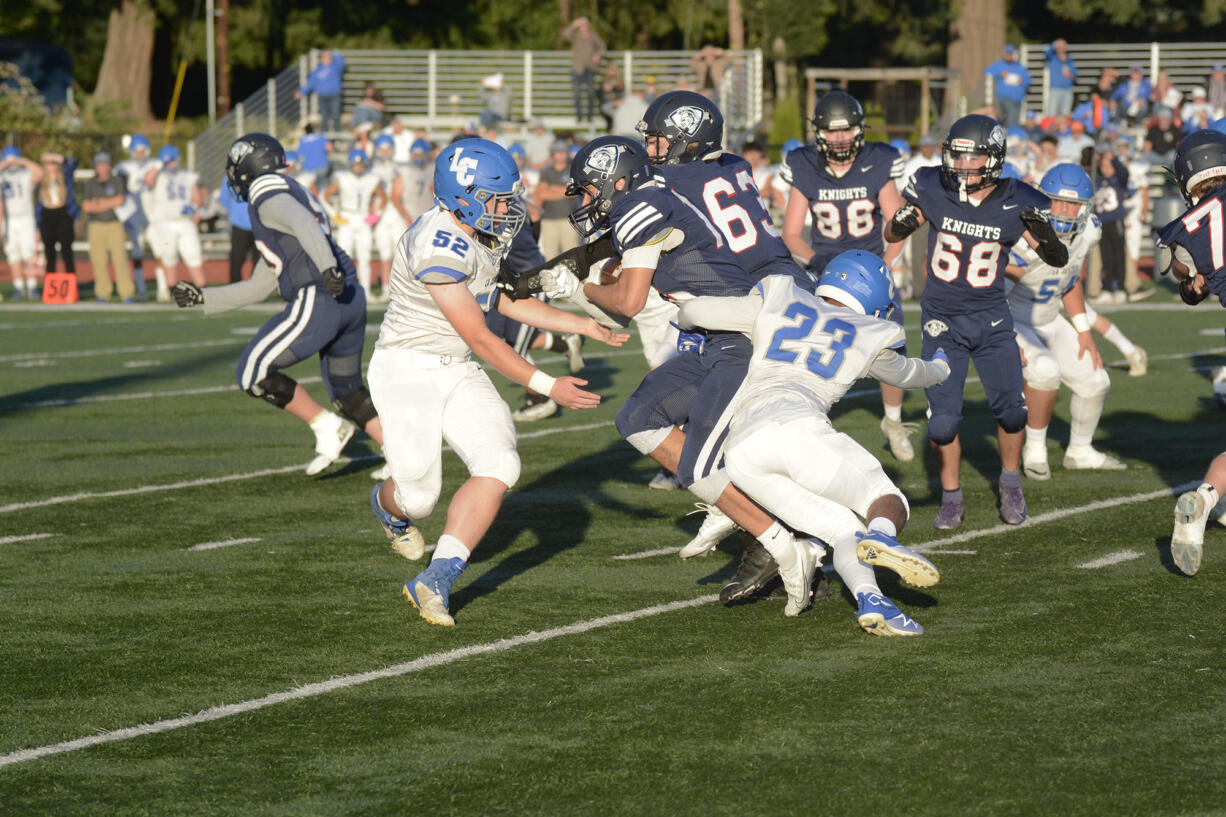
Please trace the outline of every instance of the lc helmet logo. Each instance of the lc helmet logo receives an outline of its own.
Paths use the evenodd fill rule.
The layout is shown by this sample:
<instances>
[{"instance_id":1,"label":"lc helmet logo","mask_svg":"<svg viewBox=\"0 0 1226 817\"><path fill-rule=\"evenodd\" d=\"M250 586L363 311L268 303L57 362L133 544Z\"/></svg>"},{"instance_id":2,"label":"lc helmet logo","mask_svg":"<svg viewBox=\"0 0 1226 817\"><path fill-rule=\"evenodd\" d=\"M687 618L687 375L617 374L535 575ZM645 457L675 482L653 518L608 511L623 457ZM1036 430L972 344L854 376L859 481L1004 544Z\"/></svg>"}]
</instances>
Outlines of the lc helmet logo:
<instances>
[{"instance_id":1,"label":"lc helmet logo","mask_svg":"<svg viewBox=\"0 0 1226 817\"><path fill-rule=\"evenodd\" d=\"M673 127L688 136L693 136L698 130L707 116L706 112L697 106L683 106L670 113L664 121L666 125Z\"/></svg>"}]
</instances>

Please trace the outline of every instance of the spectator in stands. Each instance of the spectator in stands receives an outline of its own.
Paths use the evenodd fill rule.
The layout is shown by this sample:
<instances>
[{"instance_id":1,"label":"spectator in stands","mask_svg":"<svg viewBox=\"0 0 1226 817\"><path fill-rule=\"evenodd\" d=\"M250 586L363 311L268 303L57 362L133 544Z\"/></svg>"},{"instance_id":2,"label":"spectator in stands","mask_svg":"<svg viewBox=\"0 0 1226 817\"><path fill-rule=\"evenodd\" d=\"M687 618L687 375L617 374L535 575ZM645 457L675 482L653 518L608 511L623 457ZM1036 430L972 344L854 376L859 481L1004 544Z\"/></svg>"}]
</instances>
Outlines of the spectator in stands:
<instances>
[{"instance_id":1,"label":"spectator in stands","mask_svg":"<svg viewBox=\"0 0 1226 817\"><path fill-rule=\"evenodd\" d=\"M1033 170L1034 174L1040 178L1055 165L1065 161L1059 154L1058 147L1058 138L1050 133L1044 133L1037 142L1038 154Z\"/></svg>"},{"instance_id":2,"label":"spectator in stands","mask_svg":"<svg viewBox=\"0 0 1226 817\"><path fill-rule=\"evenodd\" d=\"M1154 108L1156 119L1155 124L1149 128L1146 135L1144 148L1147 155L1146 160L1153 164L1160 164L1167 165L1173 158L1175 149L1183 135L1183 131L1174 124L1172 110L1165 106L1159 105Z\"/></svg>"},{"instance_id":3,"label":"spectator in stands","mask_svg":"<svg viewBox=\"0 0 1226 817\"><path fill-rule=\"evenodd\" d=\"M602 61L605 50L605 43L591 28L591 23L587 17L579 17L563 30L562 35L571 42L572 93L576 119L580 122L591 120L596 112L596 100L595 71Z\"/></svg>"},{"instance_id":4,"label":"spectator in stands","mask_svg":"<svg viewBox=\"0 0 1226 817\"><path fill-rule=\"evenodd\" d=\"M397 165L402 165L410 161L412 144L416 137L406 128L403 116L394 116L390 125L384 132L393 139L393 160Z\"/></svg>"},{"instance_id":5,"label":"spectator in stands","mask_svg":"<svg viewBox=\"0 0 1226 817\"><path fill-rule=\"evenodd\" d=\"M1191 90L1191 99L1181 108L1181 116L1184 132L1188 133L1207 128L1214 120L1213 110L1207 99L1206 89L1198 86Z\"/></svg>"},{"instance_id":6,"label":"spectator in stands","mask_svg":"<svg viewBox=\"0 0 1226 817\"><path fill-rule=\"evenodd\" d=\"M502 73L499 72L481 79L481 95L483 107L479 115L480 124L484 128L496 127L504 121L510 118L511 108L511 88L506 84Z\"/></svg>"},{"instance_id":7,"label":"spectator in stands","mask_svg":"<svg viewBox=\"0 0 1226 817\"><path fill-rule=\"evenodd\" d=\"M368 157L375 155L375 148L372 133L374 129L374 124L370 122L365 122L356 126L353 130L353 139L350 145L351 150L355 149L362 150Z\"/></svg>"},{"instance_id":8,"label":"spectator in stands","mask_svg":"<svg viewBox=\"0 0 1226 817\"><path fill-rule=\"evenodd\" d=\"M107 152L99 152L94 157L95 178L86 180L83 188L82 207L88 218L89 257L95 281L95 296L98 302L104 303L110 300L114 287L125 303L135 303L134 288L128 255L125 245L126 233L116 211L123 203L127 193L125 180L112 174L112 159ZM114 272L114 286L108 270L108 258Z\"/></svg>"},{"instance_id":9,"label":"spectator in stands","mask_svg":"<svg viewBox=\"0 0 1226 817\"><path fill-rule=\"evenodd\" d=\"M1139 64L1133 64L1127 79L1117 85L1112 95L1117 107L1118 118L1132 126L1136 125L1148 115L1152 90L1150 82L1144 75L1142 68Z\"/></svg>"},{"instance_id":10,"label":"spectator in stands","mask_svg":"<svg viewBox=\"0 0 1226 817\"><path fill-rule=\"evenodd\" d=\"M313 92L316 96L321 120L321 127L324 132L340 130L343 85L342 79L346 66L345 60L339 51L325 50L320 52L318 65L309 74L307 82L295 94L296 99Z\"/></svg>"},{"instance_id":11,"label":"spectator in stands","mask_svg":"<svg viewBox=\"0 0 1226 817\"><path fill-rule=\"evenodd\" d=\"M1173 117L1177 117L1182 103L1183 94L1171 81L1166 71L1160 71L1158 78L1151 93L1151 101L1154 106L1161 105L1169 109Z\"/></svg>"},{"instance_id":12,"label":"spectator in stands","mask_svg":"<svg viewBox=\"0 0 1226 817\"><path fill-rule=\"evenodd\" d=\"M1067 160L1075 163L1079 162L1083 151L1087 147L1093 147L1094 139L1087 135L1084 123L1078 119L1074 119L1069 122L1069 129L1067 134L1058 138L1058 155Z\"/></svg>"},{"instance_id":13,"label":"spectator in stands","mask_svg":"<svg viewBox=\"0 0 1226 817\"><path fill-rule=\"evenodd\" d=\"M568 220L576 202L564 195L569 178L571 144L564 140L556 140L551 149L551 163L541 169L539 182L535 192L535 200L542 210L539 245L546 258L553 258L577 245L577 233Z\"/></svg>"},{"instance_id":14,"label":"spectator in stands","mask_svg":"<svg viewBox=\"0 0 1226 817\"><path fill-rule=\"evenodd\" d=\"M77 164L76 159L47 151L40 158L43 174L38 193L38 225L44 247L46 272L55 272L57 267L57 254L63 258L65 272L75 274L75 261L72 248L74 237L74 221L82 214L74 198L73 177Z\"/></svg>"},{"instance_id":15,"label":"spectator in stands","mask_svg":"<svg viewBox=\"0 0 1226 817\"><path fill-rule=\"evenodd\" d=\"M1049 114L1071 114L1073 103L1073 88L1078 76L1075 62L1068 53L1068 45L1066 39L1060 38L1051 43L1046 50L1046 64L1048 73L1049 93Z\"/></svg>"},{"instance_id":16,"label":"spectator in stands","mask_svg":"<svg viewBox=\"0 0 1226 817\"><path fill-rule=\"evenodd\" d=\"M648 107L643 91L633 91L614 102L612 120L610 130L613 134L620 135L637 140L641 138L636 129L637 123L641 121Z\"/></svg>"},{"instance_id":17,"label":"spectator in stands","mask_svg":"<svg viewBox=\"0 0 1226 817\"><path fill-rule=\"evenodd\" d=\"M1038 112L1033 109L1026 109L1023 115L1022 127L1027 131L1028 137L1031 141L1037 144L1038 140L1043 136L1045 132L1042 128Z\"/></svg>"},{"instance_id":18,"label":"spectator in stands","mask_svg":"<svg viewBox=\"0 0 1226 817\"><path fill-rule=\"evenodd\" d=\"M1214 64L1211 75L1207 78L1206 83L1208 102L1212 109L1214 120L1226 116L1226 68L1221 64Z\"/></svg>"},{"instance_id":19,"label":"spectator in stands","mask_svg":"<svg viewBox=\"0 0 1226 817\"><path fill-rule=\"evenodd\" d=\"M605 121L605 128L606 132L612 132L615 108L624 95L624 82L616 61L610 60L604 64L598 97L598 103L601 115Z\"/></svg>"},{"instance_id":20,"label":"spectator in stands","mask_svg":"<svg viewBox=\"0 0 1226 817\"><path fill-rule=\"evenodd\" d=\"M382 93L372 81L367 81L364 87L363 96L355 106L352 114L351 125L355 128L369 121L376 128L381 128L383 124L385 106Z\"/></svg>"},{"instance_id":21,"label":"spectator in stands","mask_svg":"<svg viewBox=\"0 0 1226 817\"><path fill-rule=\"evenodd\" d=\"M1031 78L1027 69L1017 61L1017 49L1013 44L1007 44L1004 48L1002 59L995 61L984 70L985 76L994 82L996 105L1000 113L999 119L1006 128L1020 124L1022 106L1031 83Z\"/></svg>"},{"instance_id":22,"label":"spectator in stands","mask_svg":"<svg viewBox=\"0 0 1226 817\"><path fill-rule=\"evenodd\" d=\"M248 205L245 201L239 202L229 184L222 184L219 196L219 205L226 211L230 225L229 282L234 283L240 282L244 277L242 273L244 261L250 260L254 266L257 261L257 256L254 235L252 231Z\"/></svg>"},{"instance_id":23,"label":"spectator in stands","mask_svg":"<svg viewBox=\"0 0 1226 817\"><path fill-rule=\"evenodd\" d=\"M1099 79L1090 91L1087 130L1096 133L1109 126L1113 126L1117 115L1117 103L1114 98L1115 88L1119 75L1117 70L1107 66L1101 71Z\"/></svg>"},{"instance_id":24,"label":"spectator in stands","mask_svg":"<svg viewBox=\"0 0 1226 817\"><path fill-rule=\"evenodd\" d=\"M712 44L706 44L690 59L690 68L697 78L696 90L718 103L720 88L722 84L725 72L730 60L725 50Z\"/></svg>"},{"instance_id":25,"label":"spectator in stands","mask_svg":"<svg viewBox=\"0 0 1226 817\"><path fill-rule=\"evenodd\" d=\"M332 145L329 139L322 133L317 132L313 124L309 123L304 127L304 135L300 138L297 151L300 157L301 169L312 173L321 174L329 168L329 154L332 149Z\"/></svg>"},{"instance_id":26,"label":"spectator in stands","mask_svg":"<svg viewBox=\"0 0 1226 817\"><path fill-rule=\"evenodd\" d=\"M658 94L657 82L655 75L646 75L644 82L644 99L649 105L655 99Z\"/></svg>"},{"instance_id":27,"label":"spectator in stands","mask_svg":"<svg viewBox=\"0 0 1226 817\"><path fill-rule=\"evenodd\" d=\"M522 135L519 140L525 151L527 166L538 170L550 161L550 155L551 147L556 138L552 130L548 128L542 118L536 117L531 122L531 126L528 132Z\"/></svg>"}]
</instances>

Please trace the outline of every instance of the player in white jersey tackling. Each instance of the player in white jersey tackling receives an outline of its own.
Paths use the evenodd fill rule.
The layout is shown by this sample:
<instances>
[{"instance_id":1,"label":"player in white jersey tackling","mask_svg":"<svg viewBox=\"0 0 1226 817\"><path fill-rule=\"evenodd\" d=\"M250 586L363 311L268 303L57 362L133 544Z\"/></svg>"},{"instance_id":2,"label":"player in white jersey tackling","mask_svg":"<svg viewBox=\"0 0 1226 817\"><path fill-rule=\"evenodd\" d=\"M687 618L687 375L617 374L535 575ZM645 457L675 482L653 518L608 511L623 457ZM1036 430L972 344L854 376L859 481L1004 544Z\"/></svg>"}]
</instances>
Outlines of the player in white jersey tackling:
<instances>
[{"instance_id":1,"label":"player in white jersey tackling","mask_svg":"<svg viewBox=\"0 0 1226 817\"><path fill-rule=\"evenodd\" d=\"M1051 476L1047 458L1046 435L1062 381L1073 393L1070 406L1070 439L1063 462L1065 469L1123 470L1126 464L1092 447L1091 443L1111 384L1092 335L1092 317L1088 314L1079 273L1088 255L1102 235L1097 218L1089 213L1094 187L1087 173L1075 164L1059 164L1046 171L1038 188L1052 199L1050 218L1055 231L1068 246L1068 262L1058 269L1042 261L1023 239L1013 249L1012 262L1006 268L1006 274L1014 283L1007 297L1024 363L1025 393L1028 415L1022 458L1024 474L1033 479L1046 480ZM1062 303L1070 318L1059 315Z\"/></svg>"},{"instance_id":2,"label":"player in white jersey tackling","mask_svg":"<svg viewBox=\"0 0 1226 817\"><path fill-rule=\"evenodd\" d=\"M767 276L744 297L698 297L682 304L679 316L682 329L702 326L747 332L754 343L748 374L720 421L729 423L723 454L732 483L787 525L831 544L835 567L857 600L859 624L876 635L918 635L924 630L881 593L869 564L887 566L916 587L936 584L940 574L926 558L898 543L897 536L910 513L906 498L886 476L879 462L853 439L833 429L827 413L859 378L869 375L902 388L923 388L943 382L951 372L940 349L929 362L894 352L904 330L887 318L895 295L889 271L880 257L860 249L837 254L826 266L814 295L801 288L789 276ZM798 537L768 548L778 564L788 598L785 615L797 615L810 605L812 580L823 553L812 541Z\"/></svg>"},{"instance_id":3,"label":"player in white jersey tackling","mask_svg":"<svg viewBox=\"0 0 1226 817\"><path fill-rule=\"evenodd\" d=\"M525 216L515 199L521 179L513 159L497 143L475 138L453 142L436 159L434 181L438 204L419 217L399 241L391 271L391 299L368 371L372 397L383 423L385 450L392 477L376 486L371 497L373 510L392 539L419 535L412 523L431 514L441 491L441 445L444 438L463 460L471 475L451 499L443 532L429 566L405 585L403 593L429 623L446 626L455 624L449 610L449 592L496 515L506 491L517 481L520 467L511 412L487 376L471 358L473 351L503 376L573 409L596 407L601 397L581 389L586 381L572 377L553 378L531 365L486 328L484 313L494 307L512 319L548 330L578 333L618 346L629 336L610 332L591 319L553 308L534 298L513 300L499 296L496 281L500 263Z\"/></svg>"},{"instance_id":4,"label":"player in white jersey tackling","mask_svg":"<svg viewBox=\"0 0 1226 817\"><path fill-rule=\"evenodd\" d=\"M372 228L387 202L386 193L378 176L368 171L370 158L361 149L352 149L348 156L348 168L337 172L321 197L326 206L335 198L337 203L334 219L337 225L336 242L356 263L358 279L369 301L371 297L371 264L373 235Z\"/></svg>"}]
</instances>

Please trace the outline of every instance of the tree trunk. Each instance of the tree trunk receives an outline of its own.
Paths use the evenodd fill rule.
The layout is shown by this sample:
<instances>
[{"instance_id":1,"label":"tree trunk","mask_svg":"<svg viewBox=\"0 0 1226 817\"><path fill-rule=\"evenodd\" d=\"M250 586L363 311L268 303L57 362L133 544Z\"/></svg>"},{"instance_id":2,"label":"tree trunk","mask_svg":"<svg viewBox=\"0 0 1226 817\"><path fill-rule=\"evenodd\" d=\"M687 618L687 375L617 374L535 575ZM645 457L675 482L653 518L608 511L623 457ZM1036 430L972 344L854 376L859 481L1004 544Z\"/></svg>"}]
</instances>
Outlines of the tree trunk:
<instances>
[{"instance_id":1,"label":"tree trunk","mask_svg":"<svg viewBox=\"0 0 1226 817\"><path fill-rule=\"evenodd\" d=\"M1004 0L964 0L960 5L961 13L953 17L950 24L950 36L947 57L947 67L961 72L961 92L968 97L969 108L974 109L984 103L984 69L1001 55L1005 41L1005 23Z\"/></svg>"},{"instance_id":2,"label":"tree trunk","mask_svg":"<svg viewBox=\"0 0 1226 817\"><path fill-rule=\"evenodd\" d=\"M108 21L107 39L94 97L96 103L123 101L127 106L125 110L128 115L142 121L151 118L150 96L155 17L153 11L136 0L122 0L119 8L111 11Z\"/></svg>"}]
</instances>

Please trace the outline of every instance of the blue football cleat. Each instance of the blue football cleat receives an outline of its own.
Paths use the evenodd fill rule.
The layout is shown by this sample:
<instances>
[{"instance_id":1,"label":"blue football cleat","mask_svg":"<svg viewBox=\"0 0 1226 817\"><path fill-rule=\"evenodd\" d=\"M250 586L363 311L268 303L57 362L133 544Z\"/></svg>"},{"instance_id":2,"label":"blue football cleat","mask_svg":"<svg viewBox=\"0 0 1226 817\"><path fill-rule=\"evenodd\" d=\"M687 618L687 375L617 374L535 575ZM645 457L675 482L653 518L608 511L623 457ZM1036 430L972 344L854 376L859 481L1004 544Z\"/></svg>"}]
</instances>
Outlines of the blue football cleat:
<instances>
[{"instance_id":1,"label":"blue football cleat","mask_svg":"<svg viewBox=\"0 0 1226 817\"><path fill-rule=\"evenodd\" d=\"M403 594L418 610L422 618L430 623L442 626L454 626L455 622L449 611L449 595L453 584L468 565L460 558L434 559L428 567L414 578L404 585Z\"/></svg>"},{"instance_id":2,"label":"blue football cleat","mask_svg":"<svg viewBox=\"0 0 1226 817\"><path fill-rule=\"evenodd\" d=\"M1012 486L1000 485L1000 514L1003 521L1011 525L1018 525L1025 521L1027 514L1026 504L1021 486Z\"/></svg>"},{"instance_id":3,"label":"blue football cleat","mask_svg":"<svg viewBox=\"0 0 1226 817\"><path fill-rule=\"evenodd\" d=\"M421 558L425 551L425 541L420 531L408 520L403 520L393 516L382 508L378 497L383 482L379 482L373 487L371 495L371 506L395 551L407 559L416 560Z\"/></svg>"},{"instance_id":4,"label":"blue football cleat","mask_svg":"<svg viewBox=\"0 0 1226 817\"><path fill-rule=\"evenodd\" d=\"M959 528L964 520L965 508L964 503L960 501L943 502L933 523L935 528L939 530L951 530Z\"/></svg>"},{"instance_id":5,"label":"blue football cleat","mask_svg":"<svg viewBox=\"0 0 1226 817\"><path fill-rule=\"evenodd\" d=\"M923 634L923 629L921 625L901 612L892 601L878 593L860 593L858 597L858 620L861 627L868 633L881 636L911 636Z\"/></svg>"},{"instance_id":6,"label":"blue football cleat","mask_svg":"<svg viewBox=\"0 0 1226 817\"><path fill-rule=\"evenodd\" d=\"M928 587L936 584L940 578L938 569L926 558L917 552L900 544L896 537L871 529L866 533L856 533L858 558L868 564L878 566L892 570L905 582L917 587Z\"/></svg>"}]
</instances>

